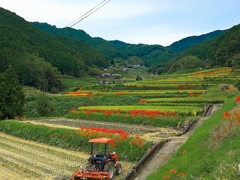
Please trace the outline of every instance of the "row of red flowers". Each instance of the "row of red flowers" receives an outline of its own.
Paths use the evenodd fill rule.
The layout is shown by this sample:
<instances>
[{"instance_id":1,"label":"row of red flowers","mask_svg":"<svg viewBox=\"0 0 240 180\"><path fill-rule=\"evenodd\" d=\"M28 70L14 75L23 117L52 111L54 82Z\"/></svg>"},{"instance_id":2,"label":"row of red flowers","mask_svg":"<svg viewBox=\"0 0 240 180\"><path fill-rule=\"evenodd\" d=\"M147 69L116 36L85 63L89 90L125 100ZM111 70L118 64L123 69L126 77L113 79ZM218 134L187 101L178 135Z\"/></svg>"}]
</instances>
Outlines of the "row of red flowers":
<instances>
[{"instance_id":1,"label":"row of red flowers","mask_svg":"<svg viewBox=\"0 0 240 180\"><path fill-rule=\"evenodd\" d=\"M124 139L126 139L129 135L129 134L121 129L110 129L98 127L86 127L80 126L80 130L83 131L89 132L90 131L100 132L110 134L114 134L112 135L116 134L119 135Z\"/></svg>"},{"instance_id":2,"label":"row of red flowers","mask_svg":"<svg viewBox=\"0 0 240 180\"><path fill-rule=\"evenodd\" d=\"M205 75L205 76L212 75L216 75L214 74L225 72L229 74L231 71L230 69L218 69L220 70L216 70L211 72L198 72L194 73L194 76Z\"/></svg>"},{"instance_id":3,"label":"row of red flowers","mask_svg":"<svg viewBox=\"0 0 240 180\"><path fill-rule=\"evenodd\" d=\"M169 112L165 112L157 110L130 110L128 113L127 111L126 118L130 117L127 115L129 114L133 116L148 116L149 118L153 118L158 116L160 115L164 116L168 116L169 115L173 117L174 116L178 116L178 114L174 114L174 112L170 111ZM121 110L119 109L115 110L111 109L112 110L100 109L89 109L83 108L82 110L86 112L86 115L89 115L94 112L98 112L105 113L106 116L110 116L110 115L115 113L117 114L121 114ZM222 116L222 119L225 119L231 116L231 114L227 112ZM73 108L68 112L75 112L77 109L78 108ZM239 95L236 99L236 102L240 102L240 97ZM142 99L139 101L143 102L147 102L146 100ZM75 115L78 115L78 111L77 114Z\"/></svg>"},{"instance_id":4,"label":"row of red flowers","mask_svg":"<svg viewBox=\"0 0 240 180\"><path fill-rule=\"evenodd\" d=\"M180 115L177 112L176 114L172 111L162 112L164 111L156 110L135 110L135 109L127 112L123 112L126 114L126 118L128 118L130 114L132 117L141 116L148 116L150 118L154 118L158 116L165 116L163 117L169 116L173 117L176 116L176 117ZM103 113L107 116L109 116L115 113L116 114L121 114L121 109L114 110L114 109L109 110L103 109L89 109L83 108L82 111L85 111L86 115L90 115L92 113L96 113L98 112ZM77 109L78 108L73 108L68 112L75 112Z\"/></svg>"},{"instance_id":5,"label":"row of red flowers","mask_svg":"<svg viewBox=\"0 0 240 180\"><path fill-rule=\"evenodd\" d=\"M112 129L97 127L88 127L80 126L80 128L79 129L74 132L76 133L66 134L62 135L60 138L64 139L68 137L69 137L73 138L77 136L84 137L92 138L101 137L111 137L115 139L115 142L111 144L110 143L110 148L113 148L118 142L126 140L129 136L129 134L123 130L119 129ZM129 144L131 145L135 144L140 148L142 147L145 142L141 138L140 140L140 136L135 136L135 138L130 140ZM57 136L52 134L49 136L53 139L57 138Z\"/></svg>"},{"instance_id":6,"label":"row of red flowers","mask_svg":"<svg viewBox=\"0 0 240 180\"><path fill-rule=\"evenodd\" d=\"M28 117L25 115L21 116L14 116L14 119L22 118L25 119Z\"/></svg>"}]
</instances>

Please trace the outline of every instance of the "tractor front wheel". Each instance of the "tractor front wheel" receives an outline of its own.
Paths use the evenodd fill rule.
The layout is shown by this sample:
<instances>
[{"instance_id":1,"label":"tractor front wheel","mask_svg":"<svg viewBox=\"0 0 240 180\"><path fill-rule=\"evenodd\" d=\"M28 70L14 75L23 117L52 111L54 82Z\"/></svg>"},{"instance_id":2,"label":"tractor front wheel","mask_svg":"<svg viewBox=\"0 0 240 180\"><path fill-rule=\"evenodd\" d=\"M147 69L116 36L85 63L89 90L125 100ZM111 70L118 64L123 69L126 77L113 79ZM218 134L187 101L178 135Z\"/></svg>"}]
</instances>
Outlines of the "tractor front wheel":
<instances>
[{"instance_id":1,"label":"tractor front wheel","mask_svg":"<svg viewBox=\"0 0 240 180\"><path fill-rule=\"evenodd\" d=\"M116 175L120 175L122 172L122 166L119 162L116 166Z\"/></svg>"},{"instance_id":2,"label":"tractor front wheel","mask_svg":"<svg viewBox=\"0 0 240 180\"><path fill-rule=\"evenodd\" d=\"M107 162L109 163L105 164L104 169L105 172L109 172L110 179L112 180L114 176L114 164L111 162Z\"/></svg>"}]
</instances>

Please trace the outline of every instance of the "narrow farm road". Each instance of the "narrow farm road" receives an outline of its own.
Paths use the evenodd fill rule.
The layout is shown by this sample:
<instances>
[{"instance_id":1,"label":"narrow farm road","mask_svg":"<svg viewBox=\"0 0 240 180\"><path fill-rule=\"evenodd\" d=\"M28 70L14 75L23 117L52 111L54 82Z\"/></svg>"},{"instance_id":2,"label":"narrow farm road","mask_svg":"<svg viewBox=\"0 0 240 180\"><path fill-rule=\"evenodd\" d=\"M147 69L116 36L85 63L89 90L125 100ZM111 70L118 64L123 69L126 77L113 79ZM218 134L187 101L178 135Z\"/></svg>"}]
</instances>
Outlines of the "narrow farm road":
<instances>
[{"instance_id":1,"label":"narrow farm road","mask_svg":"<svg viewBox=\"0 0 240 180\"><path fill-rule=\"evenodd\" d=\"M223 105L213 105L212 108L209 109L208 116L200 119L194 124L190 127L189 131L181 136L177 137L169 137L170 141L165 144L158 152L156 152L148 162L137 175L137 177L135 177L135 180L145 180L147 176L148 176L153 173L170 158L173 153L176 152L181 145L186 142L186 141L191 135L197 127L198 127L222 106Z\"/></svg>"}]
</instances>

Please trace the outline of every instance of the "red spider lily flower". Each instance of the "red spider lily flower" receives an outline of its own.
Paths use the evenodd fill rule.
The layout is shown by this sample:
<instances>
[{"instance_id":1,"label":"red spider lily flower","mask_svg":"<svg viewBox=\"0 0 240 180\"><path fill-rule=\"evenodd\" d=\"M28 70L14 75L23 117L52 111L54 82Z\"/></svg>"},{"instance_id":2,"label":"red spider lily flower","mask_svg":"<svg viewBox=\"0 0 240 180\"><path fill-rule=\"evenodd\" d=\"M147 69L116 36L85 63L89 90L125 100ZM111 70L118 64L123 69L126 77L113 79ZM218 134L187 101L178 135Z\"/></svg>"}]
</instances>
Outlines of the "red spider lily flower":
<instances>
[{"instance_id":1,"label":"red spider lily flower","mask_svg":"<svg viewBox=\"0 0 240 180\"><path fill-rule=\"evenodd\" d=\"M171 110L169 113L170 115L174 114Z\"/></svg>"},{"instance_id":2,"label":"red spider lily flower","mask_svg":"<svg viewBox=\"0 0 240 180\"><path fill-rule=\"evenodd\" d=\"M116 92L116 95L122 95L126 94L126 92Z\"/></svg>"},{"instance_id":3,"label":"red spider lily flower","mask_svg":"<svg viewBox=\"0 0 240 180\"><path fill-rule=\"evenodd\" d=\"M128 119L128 117L130 116L126 115L126 119Z\"/></svg>"},{"instance_id":4,"label":"red spider lily flower","mask_svg":"<svg viewBox=\"0 0 240 180\"><path fill-rule=\"evenodd\" d=\"M193 92L189 92L190 97L191 96L194 96L194 93Z\"/></svg>"},{"instance_id":5,"label":"red spider lily flower","mask_svg":"<svg viewBox=\"0 0 240 180\"><path fill-rule=\"evenodd\" d=\"M131 140L130 143L131 145L135 143L135 140Z\"/></svg>"},{"instance_id":6,"label":"red spider lily flower","mask_svg":"<svg viewBox=\"0 0 240 180\"><path fill-rule=\"evenodd\" d=\"M51 138L56 138L56 136L54 135L50 135Z\"/></svg>"},{"instance_id":7,"label":"red spider lily flower","mask_svg":"<svg viewBox=\"0 0 240 180\"><path fill-rule=\"evenodd\" d=\"M138 142L137 143L139 148L141 148L143 146L144 142L145 141L138 140Z\"/></svg>"},{"instance_id":8,"label":"red spider lily flower","mask_svg":"<svg viewBox=\"0 0 240 180\"><path fill-rule=\"evenodd\" d=\"M187 151L185 150L183 151L182 152L183 155L187 153Z\"/></svg>"},{"instance_id":9,"label":"red spider lily flower","mask_svg":"<svg viewBox=\"0 0 240 180\"><path fill-rule=\"evenodd\" d=\"M94 96L90 93L88 92L85 94L89 97Z\"/></svg>"},{"instance_id":10,"label":"red spider lily flower","mask_svg":"<svg viewBox=\"0 0 240 180\"><path fill-rule=\"evenodd\" d=\"M186 174L180 173L176 176L182 177L186 176L184 175Z\"/></svg>"},{"instance_id":11,"label":"red spider lily flower","mask_svg":"<svg viewBox=\"0 0 240 180\"><path fill-rule=\"evenodd\" d=\"M135 137L137 141L138 140L140 139L140 136L137 136Z\"/></svg>"},{"instance_id":12,"label":"red spider lily flower","mask_svg":"<svg viewBox=\"0 0 240 180\"><path fill-rule=\"evenodd\" d=\"M92 109L89 111L93 112L97 112L99 110L95 109Z\"/></svg>"},{"instance_id":13,"label":"red spider lily flower","mask_svg":"<svg viewBox=\"0 0 240 180\"><path fill-rule=\"evenodd\" d=\"M126 140L129 135L128 133L127 133L121 133L120 135L124 141L125 138Z\"/></svg>"},{"instance_id":14,"label":"red spider lily flower","mask_svg":"<svg viewBox=\"0 0 240 180\"><path fill-rule=\"evenodd\" d=\"M86 115L90 115L91 113L91 111L89 109L87 112L86 110Z\"/></svg>"},{"instance_id":15,"label":"red spider lily flower","mask_svg":"<svg viewBox=\"0 0 240 180\"><path fill-rule=\"evenodd\" d=\"M140 99L139 102L142 103L147 103L147 100L143 99Z\"/></svg>"},{"instance_id":16,"label":"red spider lily flower","mask_svg":"<svg viewBox=\"0 0 240 180\"><path fill-rule=\"evenodd\" d=\"M67 134L65 134L61 136L63 137L61 138L65 139L67 136Z\"/></svg>"},{"instance_id":17,"label":"red spider lily flower","mask_svg":"<svg viewBox=\"0 0 240 180\"><path fill-rule=\"evenodd\" d=\"M174 169L172 169L168 172L175 173L176 173L176 170Z\"/></svg>"},{"instance_id":18,"label":"red spider lily flower","mask_svg":"<svg viewBox=\"0 0 240 180\"><path fill-rule=\"evenodd\" d=\"M240 96L239 95L236 99L236 102L240 102Z\"/></svg>"},{"instance_id":19,"label":"red spider lily flower","mask_svg":"<svg viewBox=\"0 0 240 180\"><path fill-rule=\"evenodd\" d=\"M14 116L14 119L18 119L20 117L18 116Z\"/></svg>"},{"instance_id":20,"label":"red spider lily flower","mask_svg":"<svg viewBox=\"0 0 240 180\"><path fill-rule=\"evenodd\" d=\"M117 112L115 113L120 114L121 112L121 110L119 109L115 111Z\"/></svg>"},{"instance_id":21,"label":"red spider lily flower","mask_svg":"<svg viewBox=\"0 0 240 180\"><path fill-rule=\"evenodd\" d=\"M231 113L227 112L226 111L222 117L222 119L226 119L231 116Z\"/></svg>"},{"instance_id":22,"label":"red spider lily flower","mask_svg":"<svg viewBox=\"0 0 240 180\"><path fill-rule=\"evenodd\" d=\"M165 175L164 177L165 179L169 179L171 177L169 175Z\"/></svg>"},{"instance_id":23,"label":"red spider lily flower","mask_svg":"<svg viewBox=\"0 0 240 180\"><path fill-rule=\"evenodd\" d=\"M104 112L106 116L110 116L112 113L109 111L105 111L107 112Z\"/></svg>"}]
</instances>

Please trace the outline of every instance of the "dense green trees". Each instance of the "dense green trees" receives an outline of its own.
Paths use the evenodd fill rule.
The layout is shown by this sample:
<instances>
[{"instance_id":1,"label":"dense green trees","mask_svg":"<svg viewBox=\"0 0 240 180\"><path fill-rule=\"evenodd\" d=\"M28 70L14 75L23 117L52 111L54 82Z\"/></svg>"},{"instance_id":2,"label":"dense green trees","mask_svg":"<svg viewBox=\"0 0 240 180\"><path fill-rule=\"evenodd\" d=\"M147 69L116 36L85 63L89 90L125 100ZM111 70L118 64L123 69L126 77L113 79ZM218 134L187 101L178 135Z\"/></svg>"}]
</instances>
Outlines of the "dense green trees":
<instances>
[{"instance_id":1,"label":"dense green trees","mask_svg":"<svg viewBox=\"0 0 240 180\"><path fill-rule=\"evenodd\" d=\"M190 48L191 46L202 43L207 40L214 38L219 35L226 31L224 30L218 30L205 34L198 36L193 36L187 37L178 41L177 41L173 43L169 46L166 47L173 51L179 53L177 52L181 52Z\"/></svg>"},{"instance_id":2,"label":"dense green trees","mask_svg":"<svg viewBox=\"0 0 240 180\"><path fill-rule=\"evenodd\" d=\"M203 63L200 59L195 56L194 56L188 55L190 56L186 56L175 62L170 68L168 72L171 73L182 70L193 69L202 68L203 64Z\"/></svg>"},{"instance_id":3,"label":"dense green trees","mask_svg":"<svg viewBox=\"0 0 240 180\"><path fill-rule=\"evenodd\" d=\"M7 70L3 73L0 76L0 119L11 119L15 117L13 116L21 116L23 112L23 108L25 101L24 95L22 87L19 82L17 74L15 70L12 66L9 66Z\"/></svg>"},{"instance_id":4,"label":"dense green trees","mask_svg":"<svg viewBox=\"0 0 240 180\"><path fill-rule=\"evenodd\" d=\"M195 45L188 49L180 53L179 53L173 58L167 62L163 64L164 63L159 63L161 66L161 72L166 73L171 73L175 70L181 70L187 69L189 65L190 64L184 62L185 66L180 66L183 68L178 68L176 69L177 65L183 65L183 59L189 57L189 56L193 56L201 60L201 64L197 63L196 68L200 66L204 68L225 67L239 68L239 64L240 44L240 25L235 25L237 26L233 26L230 30L225 31L214 38L197 45ZM177 63L176 62L176 61L181 61ZM157 70L155 72L159 70L157 68Z\"/></svg>"},{"instance_id":5,"label":"dense green trees","mask_svg":"<svg viewBox=\"0 0 240 180\"><path fill-rule=\"evenodd\" d=\"M76 39L71 38L58 35L55 35L41 31L41 30L17 15L2 8L0 8L0 56L1 59L0 64L0 73L6 69L9 64L18 64L18 66L24 66L25 54L36 54L45 61L50 63L52 66L57 68L61 74L73 75L71 76L79 77L88 73L88 67L95 66L99 68L103 68L109 66L109 61L105 55L97 50L80 41ZM19 76L22 77L23 73Z\"/></svg>"},{"instance_id":6,"label":"dense green trees","mask_svg":"<svg viewBox=\"0 0 240 180\"><path fill-rule=\"evenodd\" d=\"M134 44L130 44L117 40L111 41L107 41L101 38L93 38L81 30L77 30L70 28L57 28L56 26L52 26L46 23L42 23L34 22L32 23L37 27L38 27L44 31L49 33L61 35L66 37L70 37L81 41L96 49L105 55L110 59L112 59L110 61L116 58L120 58L124 60L131 59L132 57L134 58L138 58L142 61L144 61L144 65L149 67L160 62L164 62L169 60L174 54L172 51L160 45Z\"/></svg>"},{"instance_id":7,"label":"dense green trees","mask_svg":"<svg viewBox=\"0 0 240 180\"><path fill-rule=\"evenodd\" d=\"M35 87L42 91L49 91L55 93L65 88L64 87L64 86L60 80L60 72L48 62L44 61L45 60L37 55L39 54L34 53L32 54L25 54L22 62L25 66L17 66L16 68L22 82L22 84Z\"/></svg>"},{"instance_id":8,"label":"dense green trees","mask_svg":"<svg viewBox=\"0 0 240 180\"><path fill-rule=\"evenodd\" d=\"M101 38L93 38L81 30L77 30L70 28L59 28L43 23L31 23L27 22L22 18L0 7L0 73L5 71L9 64L13 65L17 71L21 82L40 88L42 90L61 90L60 85L57 79L57 71L53 69L56 68L60 73L76 77L81 77L87 75L96 75L104 68L112 64L117 63L123 65L136 64L143 64L150 68L150 72L159 74L164 73L170 73L176 70L182 70L194 67L192 66L207 68L226 66L235 68L239 68L240 38L240 24L228 30L224 31L217 31L200 36L186 38L174 43L170 46L164 47L160 45L132 44L125 43L117 40L113 41L107 41ZM189 67L189 61L186 63L189 56L197 58L192 65ZM36 56L32 59L37 59L39 60L29 61L29 54ZM50 64L39 63L40 59ZM46 78L47 76L54 80L52 81ZM47 66L47 69L42 68Z\"/></svg>"}]
</instances>

